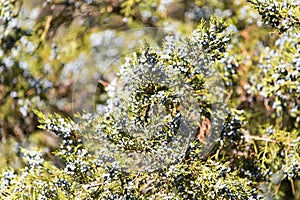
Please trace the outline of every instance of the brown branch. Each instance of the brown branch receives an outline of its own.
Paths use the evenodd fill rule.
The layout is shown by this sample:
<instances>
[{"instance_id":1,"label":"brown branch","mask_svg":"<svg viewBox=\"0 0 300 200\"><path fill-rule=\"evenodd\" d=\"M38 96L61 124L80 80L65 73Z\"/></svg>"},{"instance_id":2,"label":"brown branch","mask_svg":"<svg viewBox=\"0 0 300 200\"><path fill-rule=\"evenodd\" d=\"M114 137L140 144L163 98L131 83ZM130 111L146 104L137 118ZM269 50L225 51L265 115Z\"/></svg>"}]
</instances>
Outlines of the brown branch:
<instances>
[{"instance_id":1,"label":"brown branch","mask_svg":"<svg viewBox=\"0 0 300 200\"><path fill-rule=\"evenodd\" d=\"M274 139L272 139L265 137L253 136L249 135L245 135L241 137L247 140L254 140L263 141L267 142L278 143L278 141ZM283 143L283 144L290 146L288 147L293 146L295 145L291 144L289 142L287 143Z\"/></svg>"},{"instance_id":2,"label":"brown branch","mask_svg":"<svg viewBox=\"0 0 300 200\"><path fill-rule=\"evenodd\" d=\"M41 37L41 39L43 42L46 38L48 32L50 28L51 22L53 18L53 16L51 15L49 16L48 16L45 27L44 31Z\"/></svg>"}]
</instances>

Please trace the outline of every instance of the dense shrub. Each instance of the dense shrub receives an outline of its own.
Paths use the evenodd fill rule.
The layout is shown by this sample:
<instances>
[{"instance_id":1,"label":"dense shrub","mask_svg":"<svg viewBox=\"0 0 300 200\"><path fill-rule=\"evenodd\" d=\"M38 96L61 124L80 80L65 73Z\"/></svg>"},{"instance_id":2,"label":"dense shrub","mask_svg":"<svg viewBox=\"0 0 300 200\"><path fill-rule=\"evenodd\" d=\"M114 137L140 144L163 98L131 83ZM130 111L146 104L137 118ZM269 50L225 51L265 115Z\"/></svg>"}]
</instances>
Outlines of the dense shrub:
<instances>
[{"instance_id":1,"label":"dense shrub","mask_svg":"<svg viewBox=\"0 0 300 200\"><path fill-rule=\"evenodd\" d=\"M180 2L127 0L121 1L78 0L74 1L18 1L2 0L0 4L0 103L1 169L0 196L4 199L293 199L300 199L300 147L299 136L300 109L299 6L300 2L283 0L255 1L230 0L222 1L189 0ZM134 32L127 31L135 28L152 32L152 36L162 34L158 41L143 34L138 41ZM109 64L109 69L102 67Z\"/></svg>"}]
</instances>

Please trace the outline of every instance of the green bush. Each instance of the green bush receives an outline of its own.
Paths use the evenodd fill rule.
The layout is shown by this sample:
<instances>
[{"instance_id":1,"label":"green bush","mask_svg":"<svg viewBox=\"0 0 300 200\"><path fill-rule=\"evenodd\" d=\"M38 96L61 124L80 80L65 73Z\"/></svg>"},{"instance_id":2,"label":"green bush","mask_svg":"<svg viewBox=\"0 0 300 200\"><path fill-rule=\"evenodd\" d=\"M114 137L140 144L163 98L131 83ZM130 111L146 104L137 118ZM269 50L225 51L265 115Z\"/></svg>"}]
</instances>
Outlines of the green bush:
<instances>
[{"instance_id":1,"label":"green bush","mask_svg":"<svg viewBox=\"0 0 300 200\"><path fill-rule=\"evenodd\" d=\"M258 1L229 0L223 1L190 0L181 2L128 0L120 1L77 0L73 1L56 0L50 1L24 1L2 0L0 4L0 108L1 168L0 196L4 199L300 199L300 150L299 133L300 111L299 2L282 0ZM125 54L121 49L134 39L129 30L160 30L156 28L169 28L169 33L164 31L157 45L143 34L140 45L138 39ZM96 68L101 61L91 64L91 57L102 61L111 62L117 55L121 55L111 69ZM99 78L96 91L79 81L92 81ZM98 112L80 110L80 106L95 107ZM82 69L89 65L90 74L81 77ZM93 100L89 95L90 91L96 96ZM78 100L79 110L71 107L77 105Z\"/></svg>"}]
</instances>

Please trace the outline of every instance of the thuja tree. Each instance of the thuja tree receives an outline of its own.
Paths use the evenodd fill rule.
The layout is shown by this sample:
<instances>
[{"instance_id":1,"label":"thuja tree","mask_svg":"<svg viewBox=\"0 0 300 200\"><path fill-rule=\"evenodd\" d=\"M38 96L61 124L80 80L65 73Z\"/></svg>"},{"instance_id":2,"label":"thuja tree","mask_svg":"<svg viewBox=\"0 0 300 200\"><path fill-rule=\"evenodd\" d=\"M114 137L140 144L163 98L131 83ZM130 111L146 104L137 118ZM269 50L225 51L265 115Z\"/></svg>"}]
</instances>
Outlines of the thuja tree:
<instances>
[{"instance_id":1,"label":"thuja tree","mask_svg":"<svg viewBox=\"0 0 300 200\"><path fill-rule=\"evenodd\" d=\"M146 45L143 49L126 58L120 69L120 79L123 85L122 90L118 90L112 83L107 88L109 94L105 113L99 116L86 114L79 115L80 122L76 123L72 120L50 115L46 116L40 112L36 112L40 120L40 128L49 130L62 137L61 147L54 153L63 167L56 167L44 160L38 151L30 151L23 149L24 159L28 164L19 177L11 171L4 172L2 194L9 197L26 198L33 196L40 198L87 198L91 197L107 199L126 198L132 199L147 198L157 198L161 199L174 198L196 199L203 198L255 199L260 198L257 180L248 180L237 170L232 167L235 163L225 159L220 159L224 153L222 149L231 146L233 140L237 145L240 138L243 123L237 111L224 110L224 120L217 121L212 118L219 118L223 114L212 111L215 103L206 88L206 77L215 72L212 65L222 58L231 34L225 22L212 17L208 27L203 20L187 40L181 41L172 36L166 36L161 50L156 50ZM145 165L147 170L130 169L135 160L128 161L126 156L132 152L147 152L154 153L158 146L163 146L169 143L178 133L184 122L186 127L195 125L197 130L185 152L179 152L178 157L165 164L158 165L154 168L147 169L147 160ZM195 115L194 122L188 118L185 122L186 112L191 113L190 109L199 110L200 115ZM226 128L218 130L210 127L219 123L226 124ZM186 96L196 100L186 105ZM140 133L132 134L137 130L146 130L141 138ZM90 149L88 139L96 140ZM102 148L110 144L114 145L107 150ZM217 152L218 156L213 153L208 154L207 150ZM182 137L189 137L189 133L183 133ZM207 125L203 126L204 120L210 121ZM212 144L217 145L213 148L206 149ZM156 111L154 105L159 105ZM191 131L188 127L184 131ZM165 108L163 113L161 106ZM114 148L118 149L117 154Z\"/></svg>"},{"instance_id":2,"label":"thuja tree","mask_svg":"<svg viewBox=\"0 0 300 200\"><path fill-rule=\"evenodd\" d=\"M61 140L59 148L46 157L42 148L24 148L19 151L26 167L17 169L7 167L2 169L0 190L2 198L13 199L118 199L274 199L299 198L299 47L299 2L275 1L251 1L247 4L236 1L229 1L225 4L212 1L187 1L187 17L196 21L202 18L210 19L208 23L202 20L200 24L186 40L170 35L164 38L162 48L154 48L146 42L141 49L123 59L120 64L117 79L108 84L100 80L99 85L105 99L102 114L81 113L76 116L77 120L35 111L40 120L40 128L56 133ZM148 8L139 1L125 1L119 5L107 5L106 11L115 12L124 9L121 13L131 20L139 16L139 12L129 13L131 8ZM250 9L251 4L262 16L262 20L271 27L258 29L261 25L257 16L251 12L241 12ZM227 26L224 20L208 15L222 9L223 16L232 17ZM154 153L161 150L160 155L170 150L170 161L165 157L157 158ZM135 154L144 155L147 160L139 166L140 158ZM228 100L227 105L220 105L220 100L224 100L223 93ZM179 151L175 148L162 148L177 143ZM183 149L181 143L187 138L188 145ZM246 19L253 24L247 28L245 20ZM230 11L229 4L238 9ZM149 20L159 19L151 15ZM92 6L98 1L89 1ZM215 80L213 74L219 74Z\"/></svg>"}]
</instances>

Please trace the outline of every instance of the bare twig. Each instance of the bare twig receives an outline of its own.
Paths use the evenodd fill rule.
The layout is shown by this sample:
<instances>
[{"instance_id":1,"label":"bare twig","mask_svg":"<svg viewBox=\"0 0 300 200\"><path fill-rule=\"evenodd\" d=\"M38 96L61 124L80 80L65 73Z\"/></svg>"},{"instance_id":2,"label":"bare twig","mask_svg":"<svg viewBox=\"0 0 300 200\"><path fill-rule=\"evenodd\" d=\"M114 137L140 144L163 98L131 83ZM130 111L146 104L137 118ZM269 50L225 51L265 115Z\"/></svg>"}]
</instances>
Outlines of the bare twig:
<instances>
[{"instance_id":1,"label":"bare twig","mask_svg":"<svg viewBox=\"0 0 300 200\"><path fill-rule=\"evenodd\" d=\"M53 18L53 16L51 15L49 16L48 16L45 27L44 31L41 37L41 39L42 41L46 39L47 34L50 28L51 22Z\"/></svg>"},{"instance_id":2,"label":"bare twig","mask_svg":"<svg viewBox=\"0 0 300 200\"><path fill-rule=\"evenodd\" d=\"M274 139L271 139L267 137L254 136L248 135L243 135L245 136L241 136L248 141L255 140L269 142L274 143L278 143L278 141ZM289 140L288 141L287 143L283 143L283 144L290 146L288 147L293 146L295 145L291 144Z\"/></svg>"}]
</instances>

